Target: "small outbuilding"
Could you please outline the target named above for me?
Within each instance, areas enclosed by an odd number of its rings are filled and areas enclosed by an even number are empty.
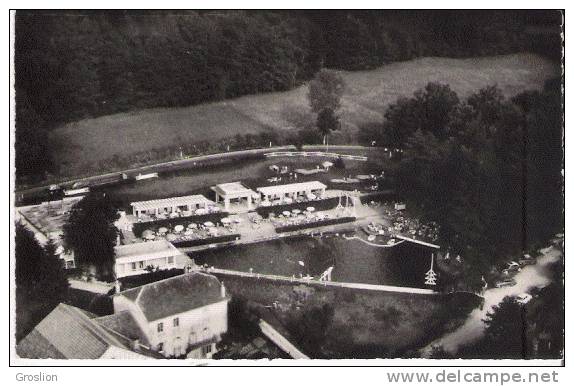
[[[240,182],[232,182],[230,183],[225,183],[216,185],[210,188],[215,192],[215,202],[218,203],[223,200],[224,204],[225,210],[229,210],[231,202],[241,203],[246,202],[248,209],[252,209],[253,199],[258,199],[258,194],[245,186]]]

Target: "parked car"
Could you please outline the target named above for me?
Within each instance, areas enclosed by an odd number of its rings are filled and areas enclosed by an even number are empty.
[[[513,279],[508,279],[497,283],[495,285],[496,288],[509,287],[516,285],[516,281]]]
[[[516,296],[516,299],[518,303],[523,305],[528,303],[532,298],[532,295],[531,295],[527,293],[523,293]]]
[[[517,262],[522,266],[531,265],[535,265],[537,262],[535,258],[528,254],[526,254]]]
[[[522,269],[521,268],[520,264],[514,261],[512,261],[508,263],[508,265],[507,270],[511,272],[518,272]]]

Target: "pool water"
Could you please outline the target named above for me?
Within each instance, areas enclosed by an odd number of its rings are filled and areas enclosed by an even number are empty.
[[[290,276],[309,275],[319,277],[328,267],[333,266],[332,281],[428,288],[424,283],[425,272],[429,270],[432,251],[428,248],[405,242],[392,248],[378,248],[367,245],[357,240],[346,240],[341,237],[332,235],[320,238],[302,236],[265,242],[190,253],[197,264],[205,264],[218,268],[249,272],[251,268],[256,273]]]

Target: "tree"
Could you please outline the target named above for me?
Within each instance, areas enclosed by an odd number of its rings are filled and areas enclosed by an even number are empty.
[[[486,318],[483,320],[486,326],[485,333],[485,340],[486,346],[491,348],[493,353],[497,353],[497,357],[502,358],[519,358],[526,359],[526,341],[525,336],[527,327],[525,318],[525,313],[523,307],[513,297],[505,297],[499,305],[493,307],[492,311],[488,312]]]
[[[323,69],[317,73],[315,77],[310,83],[308,97],[312,111],[317,114],[317,127],[323,138],[323,144],[328,144],[327,138],[330,132],[339,128],[340,124],[338,117],[336,116],[336,112],[340,107],[340,103],[345,87],[342,77],[335,71]]]
[[[118,231],[114,224],[119,217],[117,206],[107,195],[99,193],[90,193],[72,207],[69,219],[63,228],[63,240],[66,248],[73,251],[78,265],[89,270],[94,270],[98,278],[104,280],[113,280],[114,252]]]
[[[308,98],[312,111],[317,114],[326,109],[329,109],[335,112],[340,108],[340,101],[345,89],[345,84],[343,79],[339,73],[335,71],[326,69],[321,69],[309,84]]]
[[[447,129],[450,118],[450,114],[459,103],[459,99],[456,93],[450,89],[450,85],[431,82],[427,84],[423,90],[418,90],[414,95],[418,108],[416,111],[421,115],[419,116],[418,129],[427,130],[433,133],[438,139],[445,139],[448,135]]]
[[[438,139],[443,140],[447,138],[450,134],[448,129],[452,113],[456,111],[459,101],[457,94],[447,85],[435,83],[428,83],[424,89],[417,90],[412,98],[400,98],[394,103],[390,105],[384,115],[385,119],[383,126],[387,145],[401,148],[409,137],[416,131],[419,130],[432,133]]]
[[[317,119],[317,127],[319,132],[323,137],[323,143],[328,145],[328,136],[331,132],[339,129],[340,123],[339,118],[335,114],[333,110],[326,108],[319,113]]]
[[[454,359],[454,356],[441,345],[432,345],[429,353],[428,356],[429,359]]]
[[[15,250],[16,314],[16,340],[21,339],[58,304],[66,299],[69,284],[65,275],[62,262],[55,253],[55,245],[50,241],[43,249],[35,238],[34,234],[20,223],[16,223]]]

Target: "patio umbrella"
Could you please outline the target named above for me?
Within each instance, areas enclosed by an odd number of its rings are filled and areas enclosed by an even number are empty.
[[[322,163],[322,165],[324,168],[328,168],[334,165],[333,164],[333,163],[329,161],[326,161]]]
[[[179,233],[179,232],[183,231],[184,227],[183,225],[177,225],[174,227],[174,231]]]
[[[198,209],[195,212],[196,215],[202,215],[207,214],[207,210],[202,208]]]
[[[231,223],[231,219],[229,217],[225,217],[220,220],[222,222],[220,223],[227,224]]]
[[[213,222],[209,221],[208,221],[204,223],[204,226],[208,227],[212,227],[214,226]]]
[[[160,227],[158,230],[158,233],[160,233],[164,234],[168,232],[168,228],[164,227]]]
[[[142,234],[142,238],[147,239],[151,239],[155,238],[154,232],[148,229],[149,230],[145,230]]]
[[[195,223],[191,223],[189,224],[188,224],[187,228],[190,229],[197,229],[198,225]]]
[[[315,211],[315,208],[314,207],[308,207],[305,209],[309,212],[311,212]]]
[[[282,214],[287,217],[290,216],[291,213],[288,211],[283,211]]]
[[[296,215],[302,212],[301,211],[300,209],[294,209],[293,208],[292,213]]]

